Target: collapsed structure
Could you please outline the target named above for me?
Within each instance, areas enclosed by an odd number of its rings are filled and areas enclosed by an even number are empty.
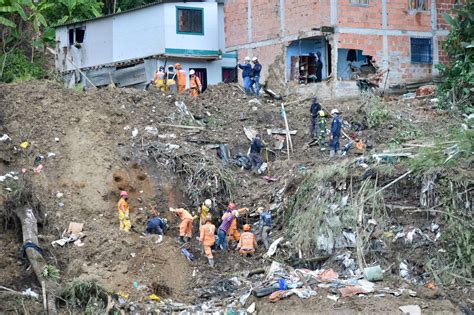
[[[339,81],[354,79],[378,70],[391,70],[386,81],[392,86],[409,82],[430,80],[437,74],[436,65],[445,61],[447,57],[441,47],[443,40],[448,33],[448,27],[441,13],[449,12],[459,2],[448,0],[431,1],[417,0],[374,1],[366,0],[328,0],[318,1],[296,0],[280,0],[276,3],[247,0],[232,0],[225,5],[225,17],[226,49],[237,53],[240,59],[247,55],[259,57],[261,63],[269,66],[263,68],[262,78],[269,78],[269,71],[273,71],[276,77],[274,81],[288,82],[295,80],[307,83],[307,77],[315,73],[315,62],[319,53],[323,66],[323,78],[331,77],[339,79],[333,86],[338,89],[350,87],[346,82]]]

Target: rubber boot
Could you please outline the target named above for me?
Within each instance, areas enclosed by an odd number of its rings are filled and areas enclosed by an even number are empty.
[[[182,236],[180,236],[179,241],[182,245],[183,244],[185,243],[184,237]]]
[[[214,259],[212,258],[208,258],[209,265],[212,267],[214,267]]]

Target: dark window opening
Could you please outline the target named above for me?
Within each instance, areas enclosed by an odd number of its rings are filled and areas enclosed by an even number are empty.
[[[409,0],[409,9],[411,10],[415,10],[420,11],[427,10],[427,1],[429,0]]]
[[[73,45],[74,43],[74,29],[69,29],[69,45]]]
[[[225,83],[236,83],[237,81],[237,69],[235,68],[222,68],[222,81]]]
[[[195,9],[186,8],[177,8],[177,33],[203,34],[203,9],[199,8]]]
[[[75,30],[76,42],[77,43],[83,43],[85,34],[85,29],[76,28]]]
[[[432,42],[431,38],[410,38],[411,54],[411,63],[417,63],[432,64]]]

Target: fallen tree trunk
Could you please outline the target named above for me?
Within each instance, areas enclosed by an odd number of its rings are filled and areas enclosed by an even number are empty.
[[[44,268],[46,265],[46,261],[42,254],[36,249],[32,247],[26,247],[24,251],[40,284],[44,283],[47,294],[46,313],[49,315],[57,315],[55,296],[54,292],[57,288],[57,284],[51,280],[47,279],[42,275]],[[24,244],[30,243],[38,245],[38,236],[37,220],[32,209],[23,207],[16,212],[16,213],[22,224],[22,235]]]

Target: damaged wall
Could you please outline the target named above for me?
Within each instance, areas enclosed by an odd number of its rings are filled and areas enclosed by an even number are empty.
[[[448,33],[448,26],[440,14],[450,11],[454,5],[453,0],[426,1],[423,7],[416,9],[410,8],[411,3],[405,0],[393,0],[369,1],[368,5],[354,4],[350,1],[325,0],[319,1],[289,0],[279,0],[272,2],[257,0],[232,0],[225,4],[226,42],[228,51],[237,51],[240,61],[246,56],[258,56],[263,64],[263,81],[267,78],[268,72],[267,68],[274,65],[275,58],[279,56],[282,48],[286,54],[287,46],[293,41],[322,35],[319,29],[322,25],[335,27],[335,36],[330,36],[329,43],[333,48],[332,61],[338,60],[337,49],[360,49],[366,55],[373,56],[382,70],[390,67],[389,85],[403,84],[415,81],[428,80],[437,75],[436,64],[447,61],[447,57],[441,49],[441,41]],[[412,38],[430,39],[425,46],[430,52],[429,60],[423,63],[412,57],[414,50],[411,43]],[[333,63],[333,70],[337,70],[337,65]],[[280,66],[288,67],[287,61]],[[285,81],[290,78],[286,74]]]

